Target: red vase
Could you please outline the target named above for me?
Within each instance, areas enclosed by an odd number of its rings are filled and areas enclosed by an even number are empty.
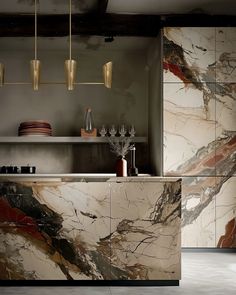
[[[123,157],[121,157],[117,159],[116,164],[116,176],[119,177],[126,177],[127,175],[127,162],[125,158]]]

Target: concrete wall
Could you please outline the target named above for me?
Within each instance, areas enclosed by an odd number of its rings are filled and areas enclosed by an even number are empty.
[[[78,82],[102,82],[102,65],[106,62],[112,60],[114,64],[113,86],[111,90],[107,89],[102,85],[95,85],[91,86],[79,85],[74,91],[68,92],[65,85],[41,85],[38,92],[33,91],[31,85],[6,85],[0,89],[0,136],[16,136],[19,123],[26,120],[37,119],[47,120],[51,123],[54,136],[79,136],[81,127],[83,126],[84,112],[87,106],[92,107],[95,124],[97,128],[104,124],[108,125],[115,124],[134,124],[137,131],[137,136],[148,136],[148,74],[146,66],[146,56],[148,39],[140,38],[140,40],[135,39],[136,45],[131,45],[130,40],[116,39],[110,44],[102,43],[101,39],[96,38],[91,41],[87,39],[73,40],[73,56],[78,62]],[[98,167],[102,166],[105,172],[112,172],[114,168],[114,157],[105,146],[101,156],[107,158],[107,151],[109,155],[104,168],[104,158],[96,156],[101,153],[101,146],[90,146],[86,148],[87,156],[84,158],[85,147],[77,147],[53,145],[38,146],[34,145],[14,146],[0,145],[0,165],[19,164],[36,164],[39,172],[85,172],[97,169],[93,166],[94,160],[101,161],[101,166],[98,162]],[[30,81],[29,61],[33,58],[33,39],[27,38],[12,40],[12,38],[0,38],[0,62],[4,63],[6,68],[5,82]],[[68,45],[65,38],[49,40],[40,38],[39,43],[38,57],[41,61],[42,67],[41,80],[45,82],[57,82],[64,81],[64,60],[68,58]],[[140,165],[147,167],[148,155],[143,156],[142,150]],[[87,164],[82,166],[74,163],[75,157],[78,164],[80,160],[86,159]],[[139,150],[136,155],[139,157]]]
[[[149,118],[148,122],[149,130],[149,146],[150,156],[151,170],[154,175],[161,175],[162,171],[162,68],[161,63],[162,57],[161,52],[162,44],[161,31],[158,37],[153,41],[148,51],[148,56],[147,61],[149,69],[149,82],[148,86],[149,94]]]

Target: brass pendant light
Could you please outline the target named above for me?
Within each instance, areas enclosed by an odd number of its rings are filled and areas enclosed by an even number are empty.
[[[0,63],[0,86],[1,88],[4,84],[4,64],[2,63]]]
[[[76,60],[71,59],[71,0],[69,0],[69,38],[69,59],[67,60],[65,60],[65,69],[66,81],[67,89],[69,90],[73,90],[75,85],[76,77],[77,64]]]
[[[41,65],[40,60],[37,59],[37,0],[35,0],[35,47],[35,56],[34,60],[31,60],[30,63],[31,73],[32,85],[34,90],[38,90],[39,89],[40,79],[40,71]]]
[[[103,75],[104,83],[105,87],[110,88],[111,88],[112,84],[112,62],[110,61],[103,65]]]
[[[65,65],[66,83],[61,81],[59,82],[45,82],[41,84],[66,84],[68,90],[74,90],[75,85],[79,84],[84,85],[103,85],[107,88],[112,88],[112,66],[113,68],[112,60],[103,65],[103,82],[76,82],[77,62],[76,60],[72,59],[72,47],[71,43],[72,27],[71,21],[72,11],[72,0],[69,0],[69,59],[65,61]],[[32,84],[34,90],[39,90],[40,80],[41,63],[37,56],[37,4],[39,0],[34,0],[34,13],[35,27],[34,50],[34,59],[30,61],[31,82],[4,82],[5,70],[4,63],[0,63],[0,88],[4,85],[25,85]]]

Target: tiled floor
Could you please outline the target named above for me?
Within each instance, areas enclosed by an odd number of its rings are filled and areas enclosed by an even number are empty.
[[[0,287],[0,294],[3,295],[79,295],[155,295],[167,295],[171,294],[192,295],[198,294],[203,295],[221,295],[225,294],[230,295],[236,294],[236,253],[183,253],[182,258],[182,279],[179,287],[97,287],[16,287]]]

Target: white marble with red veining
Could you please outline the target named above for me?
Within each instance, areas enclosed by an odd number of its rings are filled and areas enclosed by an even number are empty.
[[[164,47],[163,69],[164,81],[164,126],[163,169],[164,175],[173,176],[188,176],[183,179],[182,217],[183,228],[182,233],[182,244],[187,247],[217,247],[220,237],[227,236],[235,215],[234,178],[236,174],[236,60],[236,28],[164,28]],[[235,248],[235,243],[231,239],[231,246]],[[223,199],[227,206],[220,205]]]

